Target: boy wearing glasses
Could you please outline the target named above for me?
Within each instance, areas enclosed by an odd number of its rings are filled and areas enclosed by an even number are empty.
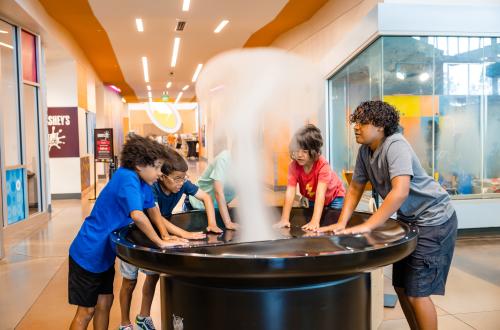
[[[206,236],[200,232],[188,232],[174,225],[167,220],[171,217],[173,210],[184,194],[188,196],[193,196],[204,203],[207,214],[208,222],[207,231],[219,233],[222,232],[216,225],[215,213],[212,201],[210,196],[188,180],[186,174],[188,169],[188,165],[185,160],[180,154],[170,147],[166,147],[168,156],[166,161],[161,168],[162,173],[157,181],[152,185],[153,195],[158,206],[157,209],[164,221],[165,230],[174,235],[187,239],[202,239]],[[132,330],[133,328],[129,318],[132,295],[137,282],[138,268],[134,266],[122,261],[120,267],[123,279],[120,295],[120,302],[122,318],[120,329]],[[151,271],[140,269],[146,276],[142,292],[142,297],[141,310],[135,321],[138,327],[146,330],[155,329],[153,322],[150,316],[150,312],[157,282],[159,278],[159,274]]]

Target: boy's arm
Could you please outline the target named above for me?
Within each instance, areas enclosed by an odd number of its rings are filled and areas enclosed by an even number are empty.
[[[324,206],[325,197],[327,188],[327,183],[323,182],[318,182],[317,187],[315,194],[315,199],[313,215],[309,223],[305,224],[301,229],[308,230],[314,230],[318,229],[322,213]]]
[[[388,218],[398,210],[407,198],[409,194],[410,182],[410,176],[404,175],[394,177],[391,181],[392,188],[391,190],[378,210],[363,224],[346,229],[341,232],[343,234],[357,234],[368,233],[380,226],[387,221]]]
[[[173,224],[161,215],[159,207],[155,207],[147,210],[151,220],[156,219],[157,222],[159,222],[159,228],[161,227],[163,231],[160,237],[165,240],[169,239],[170,237],[169,233],[176,236],[181,237],[180,241],[187,242],[187,239],[201,239],[205,238],[205,234],[198,232],[189,232],[182,229]]]
[[[160,237],[163,239],[169,239],[169,235],[166,228],[165,228],[158,205],[156,203],[155,207],[147,209],[146,211],[148,214],[149,218],[154,225],[159,231],[160,233]]]
[[[231,220],[228,209],[224,194],[224,187],[222,182],[218,180],[214,180],[214,190],[215,198],[217,202],[222,219],[227,229],[236,229],[237,225],[231,221]]]
[[[132,219],[137,226],[151,241],[159,247],[163,249],[164,248],[180,245],[184,245],[185,243],[175,239],[170,238],[168,241],[160,238],[156,233],[149,220],[143,211],[135,210],[130,213]]]
[[[349,186],[343,205],[342,210],[337,223],[327,226],[319,228],[320,232],[332,231],[336,233],[336,234],[345,229],[345,228],[361,198],[365,188],[367,182],[362,183],[352,180]]]
[[[282,211],[281,220],[273,226],[277,228],[290,227],[290,224],[289,220],[290,214],[293,204],[293,202],[295,198],[296,190],[296,186],[294,186],[288,185],[286,190],[285,197],[284,205]]]
[[[223,231],[217,226],[214,207],[212,199],[210,195],[205,192],[201,189],[198,189],[198,190],[194,196],[196,198],[204,203],[205,209],[207,216],[208,224],[207,229],[206,227],[207,232],[221,233]]]

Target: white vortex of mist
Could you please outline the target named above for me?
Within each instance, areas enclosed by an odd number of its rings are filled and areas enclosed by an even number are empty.
[[[207,63],[200,75],[196,87],[196,94],[201,108],[211,117],[214,124],[214,141],[226,140],[231,147],[232,159],[232,176],[238,198],[238,213],[242,238],[248,241],[257,241],[274,239],[279,236],[272,230],[272,222],[279,220],[279,215],[273,214],[264,202],[265,189],[263,173],[264,166],[263,151],[266,145],[276,140],[284,131],[293,132],[324,108],[324,82],[317,68],[312,64],[297,56],[284,51],[270,48],[254,48],[226,52],[216,56]],[[263,141],[264,130],[267,140]]]

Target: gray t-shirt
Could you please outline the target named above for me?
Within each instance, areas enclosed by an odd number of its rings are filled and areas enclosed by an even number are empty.
[[[420,226],[435,226],[446,222],[454,213],[448,193],[426,173],[410,144],[401,134],[397,133],[386,138],[373,153],[368,145],[362,145],[359,150],[352,180],[362,183],[369,181],[382,198],[386,197],[392,188],[391,181],[395,176],[411,176],[409,196],[401,206],[397,213],[398,219],[408,222],[413,222]]]

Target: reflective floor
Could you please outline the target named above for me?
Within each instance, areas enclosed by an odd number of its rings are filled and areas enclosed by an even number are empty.
[[[9,329],[67,329],[76,308],[67,303],[67,255],[69,246],[86,215],[90,212],[92,205],[86,196],[81,200],[53,201],[53,213],[49,222],[32,227],[20,233],[9,234],[6,238],[6,257],[0,263],[0,330]],[[500,237],[487,238],[463,238],[458,241],[455,255],[448,282],[446,297],[436,296],[432,299],[438,307],[439,329],[459,330],[464,329],[500,329]],[[409,329],[398,304],[395,309],[385,309],[384,321],[379,329]],[[153,303],[152,316],[158,329],[160,326],[159,286]],[[116,298],[112,310],[110,328],[117,329],[119,322],[119,306]],[[191,163],[189,176],[194,182],[204,167],[205,163]],[[131,316],[135,318],[140,306],[140,289],[136,289],[132,304]],[[391,271],[389,267],[385,269],[385,292],[393,292],[390,279]],[[277,204],[282,201],[283,194],[269,192],[268,203]],[[121,284],[120,274],[117,270],[115,281],[115,296],[118,292]],[[141,288],[144,278],[141,273],[137,288]]]

